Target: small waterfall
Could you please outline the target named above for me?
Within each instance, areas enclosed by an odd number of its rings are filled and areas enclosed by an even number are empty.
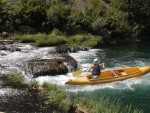
[[[21,73],[26,76],[27,75],[31,75],[32,71],[33,70],[28,68],[27,61],[35,59],[42,59],[43,57],[46,58],[52,58],[52,55],[50,54],[49,53],[50,50],[54,48],[53,47],[45,48],[38,48],[30,45],[28,44],[24,44],[19,43],[12,45],[15,46],[15,47],[20,49],[22,51],[15,51],[11,52],[10,50],[1,50],[0,53],[0,74],[3,75],[11,73],[15,73],[16,72]],[[6,45],[6,47],[11,45],[7,44],[9,45]]]

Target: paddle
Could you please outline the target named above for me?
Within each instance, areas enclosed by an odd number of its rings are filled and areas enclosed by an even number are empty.
[[[72,74],[74,77],[77,76],[81,75],[84,71],[80,70],[73,72]]]

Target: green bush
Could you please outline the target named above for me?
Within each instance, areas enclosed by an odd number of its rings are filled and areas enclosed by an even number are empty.
[[[90,36],[90,38],[82,43],[83,46],[88,47],[93,47],[91,48],[96,47],[97,47],[100,42],[102,38],[98,36]]]
[[[75,35],[71,37],[70,38],[70,42],[72,43],[79,44],[86,40],[88,38],[86,36],[82,35]]]
[[[51,84],[47,82],[44,82],[42,85],[42,87],[48,91],[54,91],[58,90],[58,87],[55,85]]]
[[[15,82],[22,84],[24,81],[24,77],[21,75],[17,73],[13,73],[9,75],[8,74],[8,78]]]
[[[73,50],[76,51],[78,50],[78,46],[82,46],[93,47],[97,46],[97,44],[101,41],[101,37],[100,36],[84,35],[76,35],[68,37],[66,37],[62,35],[58,35],[59,33],[57,35],[56,29],[55,33],[49,34],[44,34],[28,35],[16,35],[12,36],[12,38],[10,39],[16,40],[20,40],[20,42],[25,43],[35,43],[36,46],[40,47],[51,46],[55,46],[63,44],[68,44],[73,47]]]
[[[18,40],[23,43],[32,43],[30,42],[35,43],[35,39],[34,35],[15,35],[14,37],[13,35],[11,39],[16,40]]]
[[[31,80],[33,81],[30,81],[28,85],[31,87],[36,87],[40,84],[35,80]]]
[[[51,34],[51,35],[56,36],[62,36],[63,34],[60,30],[55,28],[55,30],[54,28]]]
[[[110,100],[108,97],[102,96],[97,100],[96,101],[93,97],[85,96],[80,96],[76,98],[75,98],[74,102],[75,100],[75,104],[76,102],[79,106],[86,107],[84,108],[89,110],[89,113],[143,113],[143,111],[141,111],[135,108],[131,105],[125,105],[120,102],[121,101],[115,100]]]
[[[20,26],[17,30],[19,33],[30,34],[36,33],[34,29],[28,26]]]
[[[46,91],[47,97],[48,95],[48,101],[47,99],[48,103],[53,103],[54,105],[58,105],[58,108],[62,110],[63,111],[67,112],[69,109],[72,103],[71,99],[69,97],[64,90],[60,89],[58,86],[51,84],[50,84],[46,82],[45,81],[42,85],[42,86]]]
[[[68,42],[73,45],[78,46],[83,46],[92,47],[97,46],[98,42],[99,43],[101,39],[102,38],[98,36],[86,35],[75,35],[73,36],[68,38]]]
[[[57,46],[58,45],[67,43],[67,39],[66,41],[65,37],[61,36],[58,36],[48,35],[45,37],[43,37],[36,40],[36,46],[42,47],[47,46]]]

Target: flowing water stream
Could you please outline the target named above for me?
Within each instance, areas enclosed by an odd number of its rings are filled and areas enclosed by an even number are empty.
[[[71,74],[72,73],[69,73],[65,75],[49,76],[49,75],[42,77],[38,77],[34,79],[36,80],[41,84],[45,81],[54,84],[56,84],[64,88],[67,92],[75,95],[78,94],[86,94],[91,95],[97,98],[102,95],[106,95],[112,99],[118,99],[127,104],[132,104],[136,106],[138,108],[143,109],[144,113],[149,113],[150,109],[150,77],[150,73],[140,78],[134,78],[122,81],[117,81],[117,82],[95,85],[91,85],[75,86],[65,85],[65,82],[70,79],[73,78]],[[126,45],[110,46],[112,47],[106,46],[102,47],[99,49],[91,49],[88,51],[79,51],[76,53],[69,53],[69,55],[75,58],[80,64],[80,69],[84,69],[89,67],[95,57],[96,57],[100,58],[101,62],[105,62],[106,66],[106,70],[126,67],[141,66],[150,66],[150,45],[147,43],[139,43],[141,44]],[[20,44],[19,46],[22,50],[23,51],[14,52],[4,51],[0,51],[0,62],[1,66],[4,66],[7,68],[3,69],[1,67],[1,71],[0,74],[4,74],[12,72],[18,72],[22,73],[25,77],[26,78],[26,82],[28,82],[33,79],[29,72],[28,74],[24,72],[24,68],[22,64],[26,61],[29,60],[37,58],[52,58],[53,56],[49,54],[49,52],[52,48],[49,47],[45,48],[37,48],[27,44]],[[9,88],[5,89],[6,88],[1,88],[0,91],[0,95],[2,96],[6,94],[8,95],[12,95],[12,94]]]

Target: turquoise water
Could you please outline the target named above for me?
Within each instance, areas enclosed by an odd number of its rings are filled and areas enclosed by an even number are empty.
[[[147,43],[140,43],[138,44],[125,46],[113,47],[105,51],[106,55],[107,56],[103,59],[105,60],[107,59],[106,63],[109,64],[106,66],[113,67],[119,67],[120,65],[129,66],[144,66],[149,65],[150,67],[150,45]],[[137,84],[132,84],[130,89],[119,90],[115,89],[106,89],[99,91],[98,90],[93,92],[93,94],[95,94],[98,96],[102,94],[99,92],[103,92],[106,95],[110,96],[111,98],[115,98],[119,99],[124,102],[128,104],[131,104],[137,106],[137,108],[144,109],[142,110],[146,113],[149,113],[150,109],[150,81],[150,73],[140,78],[141,80],[142,81]],[[99,53],[98,56],[100,56]],[[112,93],[109,93],[110,92]]]
[[[104,95],[110,98],[111,99],[117,99],[121,101],[122,103],[127,104],[131,104],[137,108],[142,109],[145,113],[149,113],[150,109],[150,73],[140,78],[134,78],[122,81],[118,81],[116,82],[103,84],[90,86],[74,86],[74,91],[72,92],[76,92],[78,94],[86,94],[91,95],[96,98],[98,98],[102,95]],[[108,47],[104,46],[97,50],[91,51],[89,56],[83,55],[79,59],[80,64],[81,62],[81,67],[84,68],[88,67],[90,63],[92,63],[93,58],[97,57],[101,59],[101,62],[105,62],[106,64],[106,70],[125,67],[144,66],[149,65],[150,67],[150,45],[147,43],[137,43],[139,44],[120,45]]]
[[[140,109],[143,109],[144,113],[149,113],[150,109],[150,77],[150,73],[140,78],[134,78],[122,81],[118,81],[110,83],[94,85],[73,86],[65,85],[66,81],[73,78],[70,74],[72,73],[68,73],[67,75],[49,76],[43,76],[35,78],[39,83],[40,84],[47,82],[62,86],[66,91],[72,95],[81,94],[85,95],[86,94],[90,95],[98,99],[101,95],[105,95],[111,99],[118,99],[125,104],[131,104]],[[121,68],[125,67],[140,66],[144,66],[149,65],[150,67],[150,47],[149,42],[145,43],[142,43],[125,45],[109,46],[104,46],[97,49],[91,49],[88,51],[79,51],[76,53],[70,53],[70,55],[76,59],[80,64],[80,69],[88,68],[96,57],[100,58],[101,62],[105,62],[106,66],[105,70]],[[23,51],[10,52],[6,51],[0,51],[0,61],[1,65],[3,65],[7,68],[4,70],[0,70],[1,74],[10,72],[14,72],[19,71],[20,73],[22,72],[27,80],[25,81],[30,81],[30,77],[24,73],[24,69],[22,69],[22,64],[27,60],[29,60],[37,58],[49,58],[53,57],[49,54],[49,49],[51,50],[52,48],[41,48],[37,49],[32,46],[28,45],[19,45]],[[13,111],[17,109],[17,110],[22,111],[22,104],[18,106],[18,103],[22,102],[22,98],[19,99],[14,96],[13,96],[15,91],[17,95],[17,91],[15,89],[7,88],[0,88],[0,96],[2,97],[6,95],[7,96],[13,97],[12,103],[9,104],[13,105],[15,102],[15,106],[11,106],[11,110]],[[23,95],[26,97],[24,101],[28,102],[23,105],[24,110],[28,111],[28,105],[32,105],[33,109],[30,110],[34,111],[38,111],[39,108],[42,110],[46,108],[44,107],[41,109],[40,104],[41,104],[39,99],[39,107],[33,104],[27,101],[26,100],[26,98],[30,96],[27,95]],[[8,105],[5,102],[4,100],[4,104],[4,105]],[[7,106],[5,106],[6,108],[7,110]],[[10,102],[9,100],[8,103]]]

